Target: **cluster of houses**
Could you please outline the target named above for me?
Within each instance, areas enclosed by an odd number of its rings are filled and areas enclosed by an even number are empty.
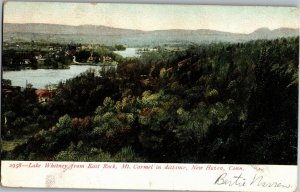
[[[90,55],[86,61],[86,63],[96,63],[100,62],[105,63],[109,63],[113,62],[113,61],[112,57],[108,56],[103,56],[102,59],[102,61],[100,57],[99,58],[92,55],[94,54],[91,52]],[[73,63],[80,63],[76,61],[76,57],[74,55],[73,58]]]
[[[68,46],[59,46],[61,45],[54,46],[50,45],[46,46],[40,46],[36,45],[32,46],[29,44],[9,43],[5,43],[4,46],[4,50],[8,50],[11,49],[15,50],[20,59],[18,61],[21,66],[29,67],[32,63],[33,59],[34,60],[40,65],[44,65],[45,60],[48,58],[54,58],[58,59],[62,56],[69,57],[76,55],[76,52],[84,50],[89,50],[96,49],[101,47],[101,45],[92,45],[90,44],[73,46],[71,45],[67,47]],[[113,61],[113,59],[109,56],[104,56],[100,58],[93,56],[92,52],[90,56],[86,61],[86,63],[99,63],[97,62],[109,63]],[[13,64],[13,58],[8,58],[7,64]]]
[[[43,48],[44,49],[34,50],[30,51],[30,49],[26,49],[26,47],[22,48],[21,47],[20,45],[17,45],[15,50],[15,54],[14,58],[8,55],[6,59],[6,64],[8,65],[12,65],[14,61],[15,63],[16,61],[18,62],[14,64],[18,64],[26,67],[31,65],[33,61],[38,63],[39,64],[43,65],[45,60],[50,57],[59,58],[60,56],[61,51],[64,51],[62,47],[58,47],[48,46],[47,49]],[[6,50],[10,50],[7,47],[3,49]],[[66,52],[65,50],[65,54],[67,54]],[[17,60],[14,59],[18,58],[17,59]]]
[[[91,55],[87,60],[87,63],[98,62],[101,62],[101,58],[99,58],[99,61],[97,61],[96,62],[95,57],[94,58],[92,52]],[[103,56],[102,58],[102,62],[105,63],[109,63],[113,61],[111,57],[109,56]]]

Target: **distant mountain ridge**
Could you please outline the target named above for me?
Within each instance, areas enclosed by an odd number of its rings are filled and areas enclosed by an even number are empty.
[[[15,38],[26,41],[39,40],[58,42],[69,42],[71,41],[81,43],[93,43],[114,44],[118,43],[130,45],[151,45],[179,43],[206,43],[223,41],[224,42],[241,42],[258,39],[271,39],[283,37],[299,36],[299,30],[290,28],[281,28],[273,30],[266,28],[260,28],[249,34],[233,33],[213,30],[205,29],[192,30],[176,29],[165,30],[147,31],[128,29],[124,29],[104,26],[88,25],[73,26],[69,25],[47,24],[20,24],[4,23],[3,28],[3,34],[4,40]]]
[[[99,33],[103,35],[114,35],[138,33],[142,32],[142,31],[127,29],[122,29],[110,27],[103,26],[99,25],[100,26],[92,25],[87,25],[73,26],[69,25],[49,24],[36,24],[32,23],[26,24],[20,24],[4,23],[3,30],[4,33],[7,32],[32,33],[51,34],[79,34],[94,35],[98,35]]]

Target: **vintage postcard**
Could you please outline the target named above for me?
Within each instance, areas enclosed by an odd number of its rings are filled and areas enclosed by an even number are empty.
[[[4,4],[3,13],[1,100],[1,184],[5,187],[72,188],[214,191],[297,191],[298,89],[299,47],[299,9],[292,7],[182,5],[160,4],[86,3],[8,1]]]

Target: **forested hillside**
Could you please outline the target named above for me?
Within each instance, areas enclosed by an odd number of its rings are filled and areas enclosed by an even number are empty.
[[[139,58],[123,59],[115,70],[102,71],[99,77],[91,70],[75,78],[60,83],[55,91],[53,98],[45,103],[39,104],[33,88],[29,87],[22,91],[15,92],[2,97],[2,119],[2,136],[5,141],[28,138],[12,150],[2,152],[2,159],[23,160],[93,161],[162,162],[195,163],[223,163],[296,164],[297,156],[298,82],[299,38],[284,38],[273,40],[261,40],[235,44],[220,43],[205,45],[194,45],[185,50],[149,52],[144,54]]]

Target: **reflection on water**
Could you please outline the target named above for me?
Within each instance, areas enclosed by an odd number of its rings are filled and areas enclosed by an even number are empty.
[[[120,51],[114,51],[114,53],[118,54],[124,57],[137,57],[139,56],[136,51],[138,49],[134,48],[126,48],[126,50]]]
[[[26,82],[32,84],[34,88],[45,88],[46,85],[51,84],[56,84],[60,82],[74,77],[88,70],[89,69],[94,69],[98,71],[103,67],[101,66],[95,66],[81,65],[75,66],[77,65],[71,65],[69,69],[41,69],[33,70],[9,71],[4,71],[3,74],[3,79],[7,79],[11,80],[13,86],[19,86],[24,87],[26,86]]]

